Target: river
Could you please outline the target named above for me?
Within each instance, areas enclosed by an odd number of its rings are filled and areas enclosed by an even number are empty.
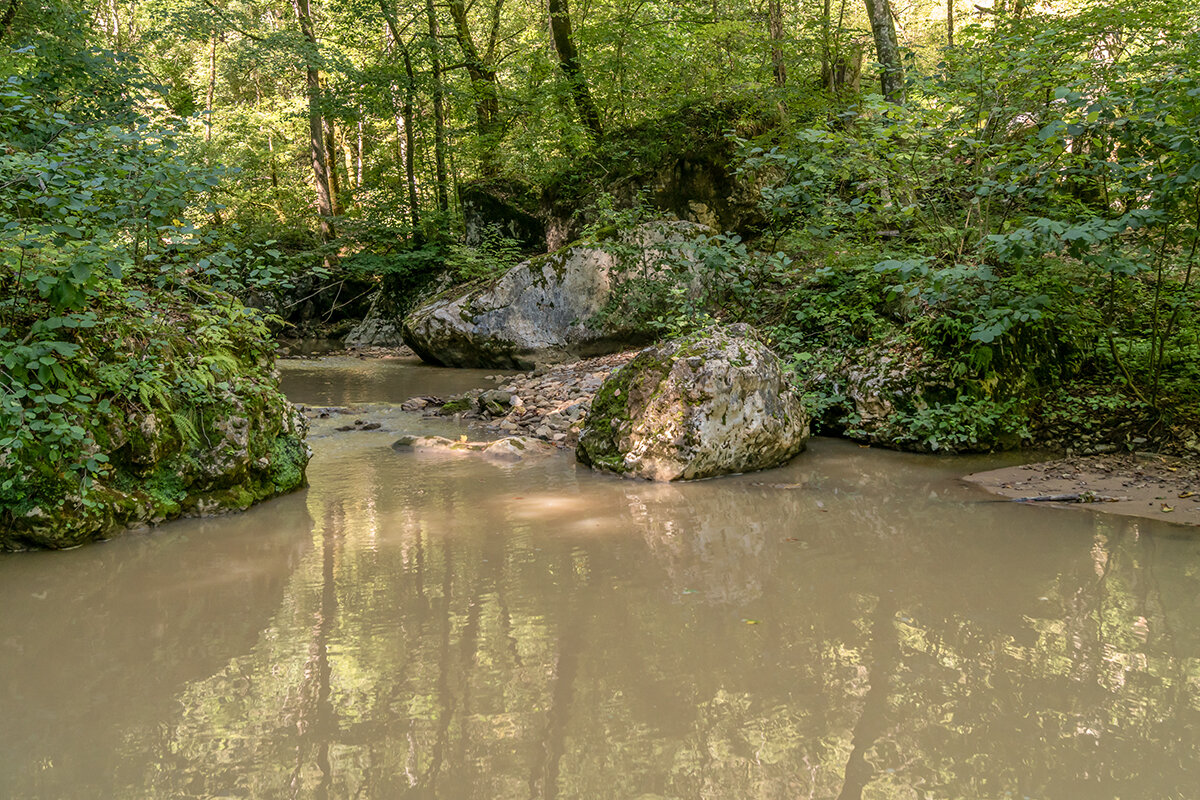
[[[483,372],[438,370],[405,362],[327,358],[282,363],[285,389],[297,403],[364,404],[354,417],[382,422],[379,431],[336,432],[347,416],[313,421],[310,488],[233,516],[178,521],[69,552],[6,554],[0,560],[0,798],[69,798],[838,798],[1192,798],[1200,782],[1200,540],[1166,523],[998,502],[957,480],[961,474],[1013,462],[1013,457],[933,458],[820,439],[784,469],[683,485],[656,485],[591,473],[568,454],[500,465],[475,457],[396,452],[390,445],[401,431],[479,435],[449,420],[429,420],[380,404],[483,385]]]

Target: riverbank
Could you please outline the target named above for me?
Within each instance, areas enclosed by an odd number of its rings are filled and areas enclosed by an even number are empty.
[[[186,291],[123,289],[94,297],[90,308],[56,319],[60,327],[49,327],[29,311],[25,363],[8,377],[16,386],[0,404],[0,550],[65,549],[112,536],[128,528],[152,525],[182,516],[207,515],[245,509],[258,502],[303,487],[309,452],[304,442],[305,422],[279,389],[269,332],[261,319],[229,295],[191,283]]]
[[[967,475],[964,480],[1004,497],[1055,506],[1071,505],[1111,514],[1150,518],[1185,525],[1200,525],[1200,464],[1194,459],[1148,453],[1112,453],[1074,456]],[[484,378],[497,384],[494,389],[481,388],[446,397],[428,395],[407,399],[401,407],[431,417],[453,417],[477,424],[494,434],[531,436],[564,448],[575,447],[597,389],[612,372],[629,361],[638,351],[631,351],[544,367],[516,375],[489,374]],[[413,354],[404,347],[346,351],[356,357],[411,361]]]
[[[1158,454],[1123,453],[1059,459],[974,473],[963,479],[993,493],[1021,502],[1081,508],[1118,515],[1148,518],[1183,525],[1200,526],[1200,464],[1193,460]]]

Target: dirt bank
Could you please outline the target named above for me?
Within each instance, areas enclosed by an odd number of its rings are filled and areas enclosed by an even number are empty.
[[[1149,518],[1185,525],[1200,526],[1200,463],[1169,456],[1146,454],[1112,454],[1070,458],[987,471],[966,476],[965,480],[1002,496],[1038,504],[1078,507],[1106,513]]]

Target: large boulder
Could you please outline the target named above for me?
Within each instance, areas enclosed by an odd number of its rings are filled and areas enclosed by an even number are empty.
[[[576,450],[580,461],[598,469],[660,481],[689,480],[769,468],[783,464],[805,448],[809,430],[809,419],[784,375],[777,357],[752,337],[747,326],[737,325],[708,331],[647,348],[614,374],[599,388]]]
[[[425,361],[443,366],[530,369],[538,363],[549,363],[614,352],[648,340],[647,332],[596,320],[596,315],[610,300],[617,270],[654,270],[663,260],[689,258],[682,244],[712,232],[703,226],[685,222],[649,223],[600,243],[579,243],[517,265],[500,277],[464,292],[447,293],[413,310],[403,322],[404,341]]]

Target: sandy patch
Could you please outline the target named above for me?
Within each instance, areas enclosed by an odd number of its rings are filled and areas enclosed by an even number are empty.
[[[1200,463],[1167,456],[1137,454],[1114,454],[1071,458],[986,471],[967,476],[963,479],[1007,498],[1024,499],[1033,504],[1077,507],[1101,512],[1149,518],[1186,525],[1200,526]],[[1070,497],[1059,501],[1030,499]]]

